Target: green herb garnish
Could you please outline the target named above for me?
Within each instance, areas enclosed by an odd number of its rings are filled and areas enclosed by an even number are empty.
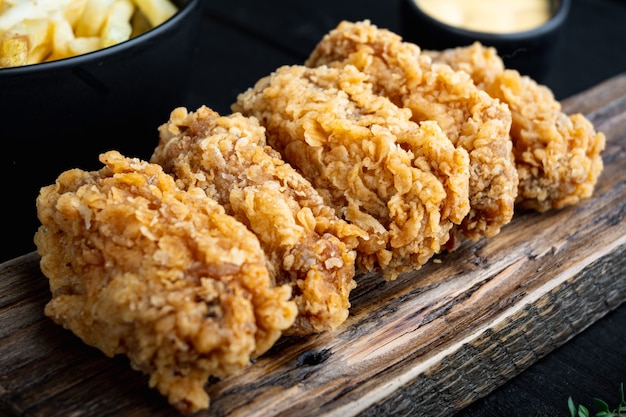
[[[622,383],[619,390],[619,403],[616,409],[611,410],[607,402],[598,398],[593,398],[594,403],[598,411],[595,415],[595,417],[626,417],[626,402],[624,396],[624,388]],[[591,415],[588,408],[581,404],[576,406],[571,396],[568,399],[568,406],[571,417],[590,417]]]

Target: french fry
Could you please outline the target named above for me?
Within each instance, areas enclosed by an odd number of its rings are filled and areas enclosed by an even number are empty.
[[[114,4],[110,7],[109,12],[100,35],[100,46],[105,48],[129,39],[132,32],[131,19],[135,9],[130,0],[116,0]]]
[[[23,35],[7,36],[0,36],[0,68],[8,68],[17,66],[26,65],[28,54],[28,41],[27,36]]]
[[[22,22],[24,33],[28,35],[28,41],[29,49],[28,53],[27,64],[32,64],[40,62],[50,53],[52,48],[51,41],[51,23],[46,19],[29,19]]]
[[[137,36],[147,31],[152,28],[150,23],[147,18],[139,8],[135,8],[135,11],[131,19],[133,30],[131,34],[131,38]]]
[[[78,37],[71,40],[68,45],[69,54],[72,56],[80,55],[92,52],[100,49],[100,43],[101,41],[99,37]]]
[[[85,6],[76,28],[76,36],[80,37],[87,36],[99,36],[102,28],[108,15],[108,10],[115,0],[88,0]]]
[[[146,16],[153,27],[157,26],[166,21],[176,13],[177,9],[175,5],[168,0],[133,0],[137,6],[143,13]]]
[[[73,0],[69,2],[63,8],[63,14],[65,18],[70,24],[74,28],[77,26],[78,22],[82,15],[84,11],[87,0]]]
[[[2,35],[3,43],[0,55],[3,59],[2,67],[32,64],[40,62],[51,51],[50,38],[50,24],[48,20],[44,18],[38,19],[27,19],[20,22],[12,27]]]
[[[53,22],[52,29],[52,39],[53,51],[52,56],[55,59],[62,59],[70,56],[69,43],[75,38],[73,30],[69,22],[61,17],[57,16],[51,21]]]

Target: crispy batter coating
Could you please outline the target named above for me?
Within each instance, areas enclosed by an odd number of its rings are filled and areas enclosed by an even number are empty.
[[[237,114],[222,116],[204,106],[189,114],[185,108],[174,109],[169,121],[160,127],[160,141],[150,161],[160,164],[175,177],[182,188],[200,187],[225,207],[227,211],[249,227],[257,235],[268,258],[277,284],[290,284],[299,310],[298,318],[287,333],[302,335],[333,329],[343,323],[348,316],[350,291],[356,286],[354,279],[357,236],[364,236],[365,232],[337,217],[333,209],[326,204],[311,184],[290,165],[284,162],[278,153],[266,144],[265,130],[256,119]]]
[[[224,376],[244,368],[251,358],[266,351],[294,321],[297,307],[290,300],[290,286],[273,286],[266,264],[266,259],[257,239],[244,225],[225,213],[223,208],[200,190],[184,192],[177,188],[172,177],[164,173],[158,165],[124,157],[114,150],[100,156],[105,166],[100,171],[88,172],[76,169],[63,172],[54,184],[42,188],[37,200],[38,215],[42,224],[35,236],[43,273],[49,278],[52,298],[45,308],[46,315],[73,332],[86,343],[102,350],[107,355],[126,354],[130,359],[132,366],[150,375],[150,386],[155,387],[181,412],[186,413],[208,407],[209,399],[204,387],[209,375]]]
[[[442,62],[469,73],[477,85],[491,95],[508,104],[513,116],[511,131],[516,164],[519,176],[519,189],[516,203],[522,207],[544,211],[578,203],[581,199],[590,197],[603,167],[601,153],[605,146],[604,133],[596,132],[591,122],[582,114],[566,115],[550,90],[527,76],[523,76],[516,70],[506,69],[495,49],[475,42],[473,45],[441,51],[427,51],[428,55],[438,62]]]
[[[470,212],[459,229],[467,237],[475,240],[482,236],[494,236],[512,219],[518,184],[518,176],[515,168],[509,134],[511,123],[511,113],[506,105],[477,88],[466,73],[454,70],[446,65],[433,65],[430,58],[422,55],[419,46],[408,42],[403,42],[401,37],[390,31],[379,28],[367,21],[353,23],[344,21],[322,39],[306,61],[307,66],[332,65],[353,65],[370,76],[376,92],[390,98],[397,106],[411,109],[414,121],[436,120],[453,144],[468,151],[471,165],[470,190]]]
[[[311,68],[296,65],[282,67],[257,82],[254,87],[239,95],[233,110],[257,117],[266,128],[268,143],[277,150],[311,182],[329,204],[348,221],[367,231],[368,239],[361,239],[357,252],[357,265],[364,270],[379,270],[388,279],[394,279],[400,273],[418,268],[430,259],[448,241],[451,227],[462,222],[469,210],[468,190],[469,172],[469,159],[466,151],[455,148],[435,122],[430,121],[418,124],[410,120],[410,111],[396,106],[385,97],[374,94],[367,75],[350,65],[337,68],[321,67]]]

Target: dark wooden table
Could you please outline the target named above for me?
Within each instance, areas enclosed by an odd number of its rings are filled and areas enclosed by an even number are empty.
[[[190,88],[186,106],[192,109],[204,104],[222,113],[228,113],[236,95],[281,65],[302,63],[318,41],[342,19],[355,20],[369,19],[375,24],[401,34],[398,0],[322,0],[307,2],[284,0],[236,0],[221,2],[204,0],[203,20],[198,37],[195,62],[190,69]],[[594,412],[593,397],[603,398],[611,405],[617,404],[619,383],[626,382],[626,305],[622,305],[566,344],[540,360],[503,386],[459,412],[457,417],[474,416],[567,416],[567,397],[572,396],[576,402],[585,404]],[[573,0],[573,4],[551,67],[543,82],[553,90],[557,98],[562,99],[582,91],[626,70],[626,2],[622,0]],[[30,239],[16,240],[4,253],[2,261],[35,250]]]

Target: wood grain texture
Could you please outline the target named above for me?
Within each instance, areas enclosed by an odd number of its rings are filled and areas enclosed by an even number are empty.
[[[241,374],[220,380],[211,380],[206,387],[213,401],[210,410],[197,414],[201,416],[300,416],[310,414],[339,417],[392,415],[449,415],[494,390],[626,301],[626,256],[626,74],[610,80],[563,102],[566,112],[583,111],[606,136],[605,168],[593,197],[576,206],[546,213],[521,212],[494,238],[465,243],[457,252],[442,254],[419,270],[388,283],[375,274],[357,276],[358,286],[352,293],[351,316],[338,331],[305,338],[284,338]],[[43,316],[43,308],[49,297],[47,281],[40,271],[36,252],[0,264],[0,411],[10,415],[47,416],[168,416],[177,414],[159,394],[147,387],[147,378],[131,369],[125,357],[108,358]]]

